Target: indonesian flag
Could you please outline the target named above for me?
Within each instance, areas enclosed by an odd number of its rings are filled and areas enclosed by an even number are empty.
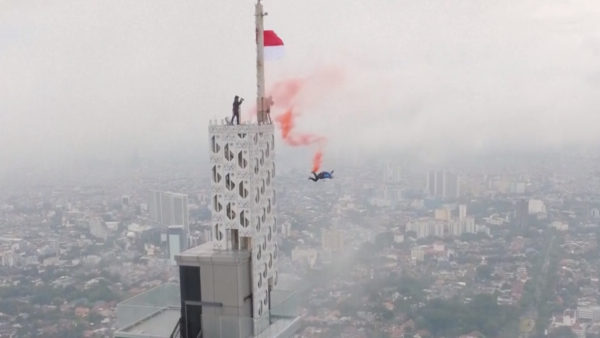
[[[264,56],[266,60],[273,60],[282,58],[284,54],[284,44],[280,37],[272,30],[264,30]]]

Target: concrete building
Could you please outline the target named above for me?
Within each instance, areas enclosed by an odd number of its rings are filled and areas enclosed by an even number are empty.
[[[476,232],[476,228],[475,221],[473,217],[467,217],[464,222],[464,232],[467,233],[474,233]]]
[[[150,213],[153,220],[159,224],[165,226],[176,225],[180,225],[184,226],[184,230],[189,231],[189,221],[188,200],[188,196],[184,194],[172,192],[152,191],[149,203],[150,207]]]
[[[253,318],[257,333],[268,326],[269,294],[270,290],[277,285],[277,272],[275,268],[278,252],[275,227],[275,194],[273,186],[273,180],[275,176],[274,149],[274,130],[272,124],[250,124],[234,125],[213,123],[209,126],[209,133],[211,153],[210,160],[212,192],[212,222],[214,235],[212,245],[216,253],[221,250],[234,252],[241,251],[247,252],[251,266],[248,271],[248,280],[252,285],[247,285],[252,295],[252,309],[247,315]]]
[[[291,223],[289,222],[283,222],[285,223],[281,224],[280,230],[281,232],[281,236],[282,238],[286,238],[290,236],[291,234]]]
[[[0,252],[0,266],[10,267],[14,267],[17,263],[17,257],[18,257],[13,250],[7,250],[3,252]]]
[[[172,337],[179,327],[180,311],[180,292],[178,284],[164,284],[148,291],[137,295],[126,300],[118,304],[116,308],[117,328],[114,334],[114,338],[145,338],[149,337],[166,338]]]
[[[512,182],[510,188],[510,192],[514,194],[524,194],[526,190],[526,183],[524,182]]]
[[[176,265],[175,256],[181,253],[186,247],[186,237],[184,231],[183,226],[179,225],[173,225],[168,227],[167,234],[167,241],[168,253],[170,262],[174,265]]]
[[[405,240],[405,236],[402,234],[395,234],[394,237],[394,242],[397,243],[403,243]]]
[[[463,233],[464,233],[465,226],[463,225],[466,223],[462,222],[458,221],[459,222],[451,222],[450,224],[450,228],[449,232],[454,236],[459,236]]]
[[[585,306],[578,306],[577,309],[577,319],[580,320],[588,320],[593,322],[597,322],[600,321],[600,306],[596,305],[587,305]]]
[[[156,191],[151,191],[149,205],[151,218],[163,228],[165,233],[168,233],[169,227],[176,226],[181,227],[182,245],[180,250],[184,250],[188,248],[189,226],[188,196],[185,194],[170,192]],[[166,251],[170,251],[168,246]]]
[[[437,220],[446,221],[450,221],[452,217],[451,212],[452,211],[448,208],[439,208],[434,210],[434,218]]]
[[[291,259],[294,263],[301,264],[305,264],[311,267],[315,265],[318,257],[318,253],[316,249],[308,248],[297,247],[292,250],[291,255]]]
[[[386,163],[384,170],[384,178],[386,183],[393,184],[400,183],[402,180],[402,168],[398,166],[395,166],[389,163]]]
[[[566,223],[558,221],[553,221],[549,226],[559,231],[568,231],[569,227],[568,223]]]
[[[321,235],[322,249],[330,251],[342,251],[344,247],[344,240],[342,232],[338,230],[334,229],[323,229]]]
[[[431,196],[435,196],[436,194],[436,172],[434,171],[428,171],[426,177],[426,192]]]
[[[442,238],[450,236],[459,236],[465,233],[476,233],[477,229],[474,218],[469,215],[462,220],[451,220],[423,218],[408,222],[405,228],[405,232],[414,232],[418,238],[426,238],[432,236],[434,236]],[[481,228],[481,231],[488,232],[489,228]],[[446,209],[437,209],[440,210],[448,210]]]
[[[527,227],[529,223],[529,202],[526,200],[520,200],[516,203],[515,216],[515,225],[522,228]]]
[[[466,218],[467,214],[467,206],[464,204],[460,204],[458,208],[459,210],[458,214],[459,220],[459,221],[463,221]]]
[[[273,181],[275,177],[275,141],[274,128],[270,120],[268,100],[265,96],[263,48],[263,5],[258,1],[256,5],[257,77],[257,123],[236,123],[232,121],[210,121],[209,126],[209,148],[211,191],[210,198],[212,241],[173,255],[179,267],[179,304],[160,311],[148,311],[148,316],[127,325],[134,334],[144,333],[146,337],[167,337],[176,335],[183,338],[241,337],[290,337],[299,326],[299,317],[295,316],[293,308],[289,303],[294,298],[282,290],[275,290],[278,284],[278,273],[276,267],[279,251],[276,239],[275,194]],[[161,335],[135,330],[136,326],[148,325],[164,315]],[[181,225],[177,219],[170,218],[163,207],[155,204],[153,214],[171,225]],[[122,329],[117,337],[140,337],[123,334],[128,330]],[[178,211],[187,201],[178,205],[172,204],[172,209]],[[177,239],[174,234],[173,243],[176,248]]]
[[[417,238],[425,238],[431,235],[433,230],[432,222],[426,219],[422,219],[424,220],[417,220],[409,222],[406,226],[405,229],[406,232],[413,232],[416,234]]]
[[[433,197],[437,197],[445,199],[454,199],[460,197],[460,184],[459,177],[455,174],[451,172],[447,171],[429,171],[426,176],[426,189],[427,194]]]
[[[108,237],[108,229],[107,229],[104,221],[99,217],[94,217],[89,220],[89,230],[91,235],[97,239],[99,239],[105,241]]]
[[[545,205],[543,201],[534,199],[530,199],[528,203],[528,214],[533,215],[540,214],[544,214],[546,213],[546,209]]]
[[[434,223],[433,230],[433,235],[436,237],[442,238],[446,236],[446,227],[447,229],[446,223],[441,223],[437,222],[439,223]]]
[[[424,246],[417,246],[411,249],[411,260],[415,263],[424,261],[425,255],[425,251],[426,247]]]

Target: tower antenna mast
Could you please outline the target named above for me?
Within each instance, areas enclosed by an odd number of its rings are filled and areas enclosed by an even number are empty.
[[[266,123],[265,90],[264,65],[264,34],[263,17],[268,14],[263,11],[263,7],[260,0],[257,1],[255,8],[256,33],[257,53],[257,120],[258,124]]]

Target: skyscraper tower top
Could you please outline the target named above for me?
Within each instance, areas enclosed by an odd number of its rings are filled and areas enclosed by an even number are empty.
[[[267,108],[265,94],[264,60],[264,32],[263,17],[268,14],[263,11],[263,7],[260,0],[257,0],[255,8],[256,33],[257,51],[257,120],[258,124],[267,123]]]
[[[238,102],[238,124],[233,124],[233,119],[225,123],[209,122],[209,147],[211,192],[210,199],[212,230],[212,241],[182,252],[174,257],[179,267],[180,283],[180,314],[171,306],[162,306],[158,309],[141,310],[138,306],[135,311],[140,312],[139,319],[131,320],[115,336],[134,337],[140,332],[145,335],[149,326],[151,331],[169,331],[169,335],[158,333],[155,337],[290,337],[299,325],[299,318],[290,310],[290,292],[273,290],[278,283],[278,273],[276,267],[278,251],[275,210],[276,202],[274,185],[275,173],[275,143],[274,130],[269,114],[271,100],[265,97],[263,19],[266,14],[259,0],[255,7],[257,54],[257,116],[256,123],[239,124],[239,97]],[[273,316],[272,311],[280,300],[282,305]],[[156,295],[150,294],[141,298],[155,299]],[[126,311],[132,300],[122,305]]]
[[[271,292],[278,282],[278,273],[276,267],[278,251],[275,210],[276,204],[274,184],[275,174],[275,143],[274,130],[269,114],[271,102],[265,95],[264,64],[264,38],[263,19],[266,14],[259,0],[255,7],[257,54],[257,123],[235,124],[210,122],[209,127],[209,140],[211,192],[211,203],[213,238],[211,242],[184,252],[176,257],[180,266],[182,314],[182,333],[189,335],[201,331],[208,336],[216,335],[218,330],[210,316],[233,316],[237,318],[249,317],[250,321],[238,321],[232,337],[245,337],[250,333],[255,336],[259,335],[272,325],[271,308]],[[289,330],[293,325],[283,325]],[[194,321],[200,315],[202,321]]]

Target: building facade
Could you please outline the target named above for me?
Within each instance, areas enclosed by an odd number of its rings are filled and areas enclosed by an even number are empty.
[[[259,318],[269,311],[269,288],[277,285],[277,272],[275,268],[278,251],[276,240],[275,195],[273,180],[275,176],[274,147],[274,129],[272,124],[253,124],[232,126],[214,123],[209,126],[210,160],[211,167],[213,244],[215,249],[228,250],[248,250],[252,252],[251,263],[252,270],[253,318]]]
[[[184,194],[172,192],[155,191],[151,191],[149,205],[150,213],[152,220],[165,227],[175,225],[179,225],[183,226],[185,231],[189,231],[188,195]]]
[[[442,198],[445,199],[454,199],[460,197],[460,182],[459,177],[455,174],[451,172],[447,171],[429,171],[426,175],[426,186],[425,188],[426,192],[429,196]]]

